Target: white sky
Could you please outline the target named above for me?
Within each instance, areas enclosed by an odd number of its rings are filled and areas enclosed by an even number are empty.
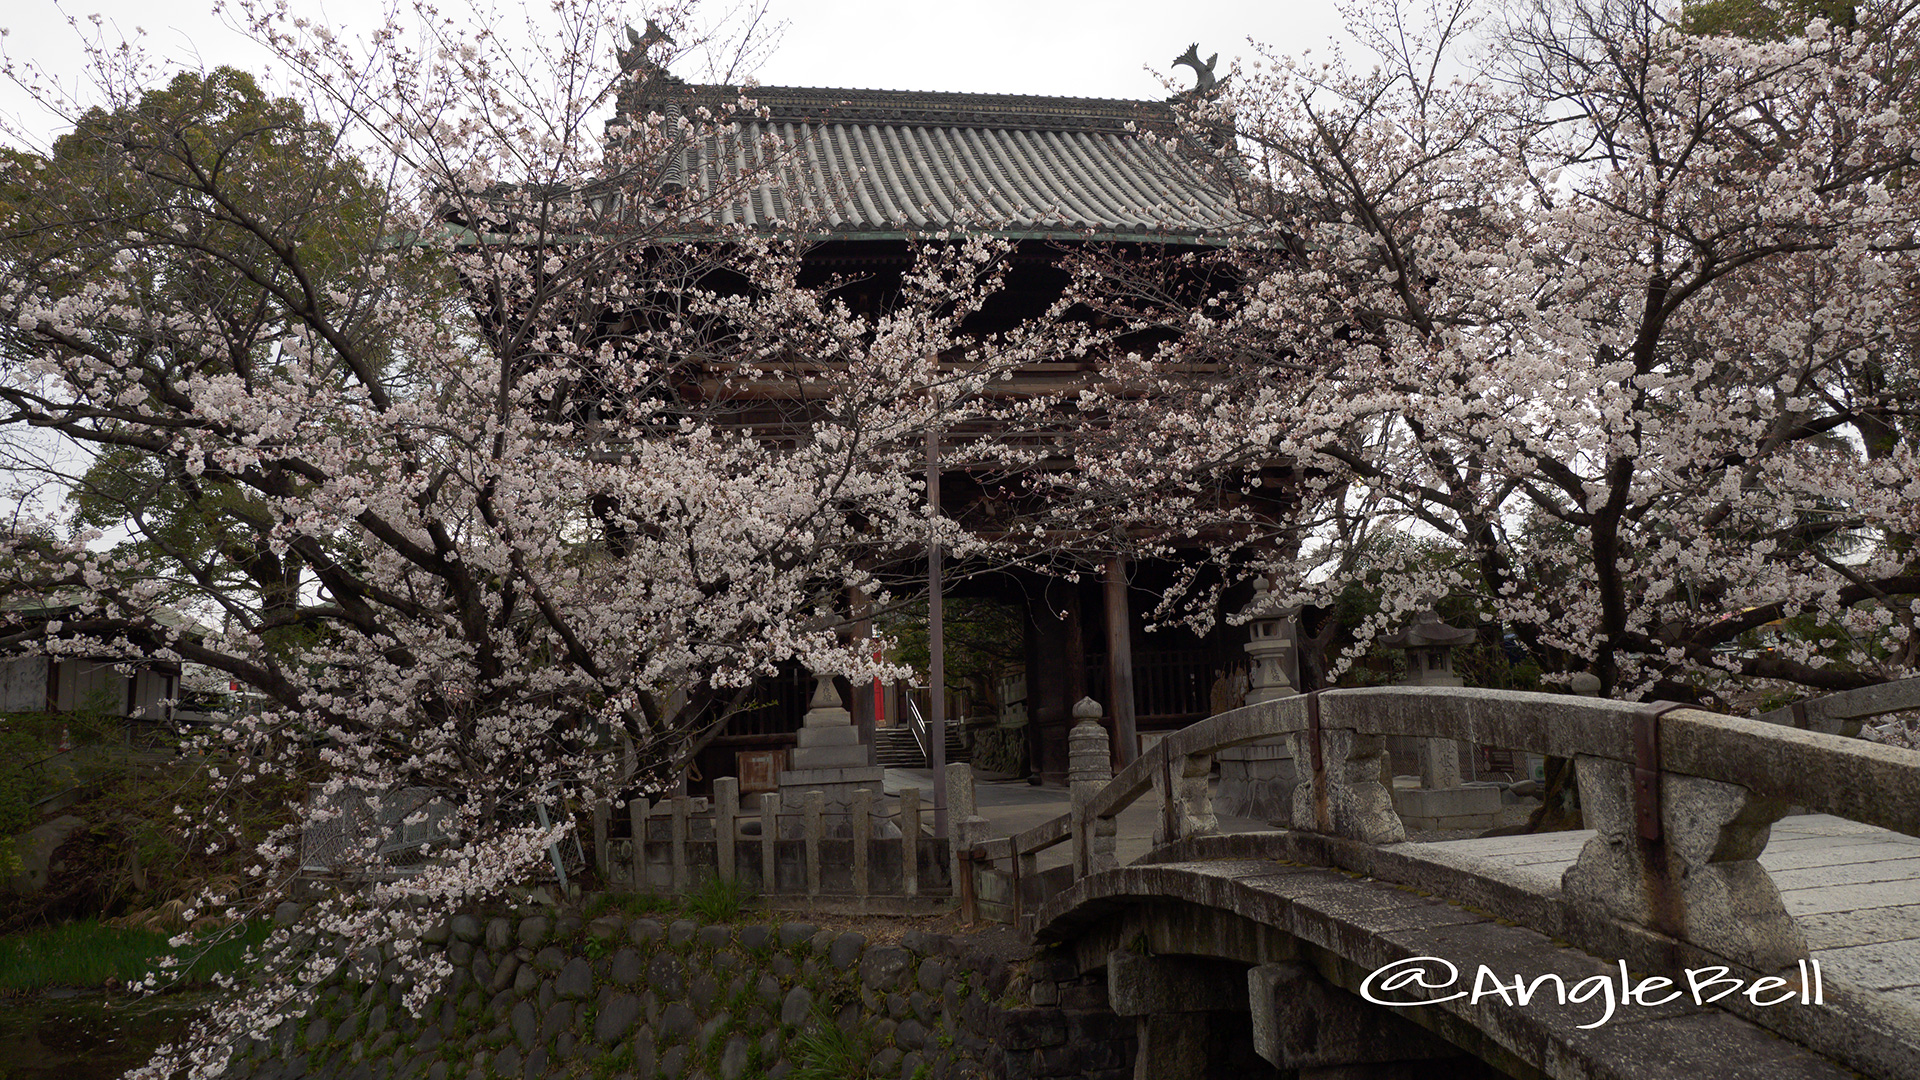
[[[1155,4],[1137,0],[902,0],[771,0],[771,16],[788,24],[778,49],[756,75],[763,84],[1020,93],[1152,99],[1166,94],[1148,67],[1164,72],[1190,42],[1198,41],[1202,58],[1218,52],[1220,74],[1248,52],[1249,36],[1288,53],[1322,49],[1344,22],[1326,0],[1163,0]],[[150,52],[196,70],[227,64],[258,71],[263,65],[259,51],[208,13],[211,0],[16,0],[0,20],[7,33],[0,45],[12,60],[30,59],[74,87],[85,68],[81,43],[65,16],[102,15],[110,39],[143,29]],[[293,10],[338,25],[365,27],[378,20],[379,0],[288,0]],[[54,119],[38,112],[16,87],[0,82],[0,118],[43,139],[56,132]],[[1190,85],[1191,74],[1179,68],[1180,86]],[[633,23],[641,23],[640,4],[632,4]],[[456,10],[460,0],[448,0],[442,11]]]

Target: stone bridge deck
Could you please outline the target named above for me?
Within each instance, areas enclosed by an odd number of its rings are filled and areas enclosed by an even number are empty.
[[[1662,703],[1644,705],[1512,692],[1410,688],[1327,691],[1247,705],[1173,733],[1115,773],[1105,733],[1090,714],[1071,733],[1070,812],[1004,838],[990,838],[969,803],[956,826],[974,892],[989,887],[1038,939],[1071,951],[1082,973],[1105,968],[1117,1013],[1140,1017],[1142,1075],[1175,1077],[1188,1049],[1230,1042],[1233,1009],[1252,1023],[1257,1057],[1283,1070],[1373,1064],[1400,1070],[1462,1052],[1506,1076],[1575,1078],[1866,1076],[1920,1080],[1920,755],[1808,726],[1784,727]],[[1411,843],[1381,778],[1386,736],[1502,745],[1572,762],[1588,832]],[[1291,796],[1282,832],[1229,832],[1213,809],[1209,777],[1216,752],[1253,745],[1285,747]],[[1153,816],[1153,848],[1131,866],[1118,860],[1122,815],[1143,801]],[[1312,1033],[1345,1030],[1353,1036],[1332,1056]],[[1072,855],[1060,870],[1043,870],[1040,855],[1064,844]],[[1418,963],[1435,970],[1386,984],[1381,972],[1410,973]],[[1303,1000],[1348,1019],[1323,1024]]]
[[[1771,875],[1786,909],[1800,925],[1813,958],[1819,959],[1826,979],[1880,995],[1886,1004],[1913,1012],[1913,1030],[1920,1035],[1920,839],[1827,815],[1787,817],[1772,826],[1772,837],[1758,861]],[[1543,895],[1560,893],[1562,873],[1573,864],[1592,830],[1519,836],[1460,840],[1419,845],[1431,859],[1454,861],[1538,890]]]
[[[1618,959],[1568,945],[1554,930],[1565,898],[1561,878],[1593,831],[1354,847],[1294,832],[1242,833],[1194,837],[1155,849],[1141,861],[1081,880],[1042,910],[1041,937],[1080,951],[1083,965],[1097,965],[1104,949],[1145,947],[1150,954],[1209,955],[1279,971],[1305,960],[1348,992],[1360,993],[1368,975],[1425,957],[1446,961],[1458,975],[1452,986],[1381,993],[1410,1002],[1473,989],[1480,964],[1505,984],[1557,974],[1566,986],[1604,975],[1615,985],[1604,994],[1574,1003],[1555,1001],[1551,988],[1526,1005],[1497,996],[1416,1006],[1401,1014],[1510,1076],[1606,1077],[1627,1080],[1667,1077],[1816,1078],[1920,1076],[1920,839],[1820,814],[1782,819],[1762,860],[1779,884],[1783,901],[1805,932],[1825,1004],[1791,1000],[1768,1008],[1700,1006],[1686,999],[1655,1006],[1623,999],[1618,986],[1625,968],[1637,982],[1649,975],[1646,951],[1624,946]],[[1681,967],[1712,966],[1715,957],[1679,956]],[[1846,1068],[1833,1059],[1838,1045],[1847,1045]],[[1445,965],[1422,963],[1430,979]]]

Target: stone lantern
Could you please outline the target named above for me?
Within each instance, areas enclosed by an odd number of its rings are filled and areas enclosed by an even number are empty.
[[[1265,611],[1271,585],[1263,576],[1254,580],[1255,596],[1246,611],[1254,616],[1248,621],[1250,640],[1242,646],[1249,657],[1249,690],[1244,703],[1251,704],[1297,695],[1296,644],[1293,617],[1298,611],[1297,607]]]
[[[1496,787],[1464,785],[1459,766],[1459,743],[1449,738],[1419,739],[1421,782],[1419,790],[1394,789],[1394,805],[1408,828],[1425,829],[1484,828],[1497,824],[1501,803]],[[1453,671],[1453,650],[1476,639],[1476,631],[1446,625],[1430,608],[1397,633],[1378,640],[1383,645],[1407,651],[1407,675],[1402,685],[1433,687],[1460,687],[1463,681]]]
[[[1221,769],[1217,803],[1224,812],[1285,826],[1290,823],[1294,787],[1299,783],[1288,739],[1280,737],[1223,749],[1214,756]],[[1263,577],[1254,579],[1255,596],[1244,612],[1252,616],[1248,623],[1250,640],[1242,646],[1249,658],[1249,680],[1244,702],[1247,706],[1297,695],[1296,642],[1293,617],[1298,608],[1274,609],[1270,603],[1271,584]]]
[[[1473,630],[1453,627],[1445,624],[1433,610],[1429,609],[1396,634],[1378,639],[1381,645],[1406,650],[1408,674],[1403,684],[1418,686],[1461,686],[1462,682],[1453,671],[1453,650],[1474,640],[1477,634]]]
[[[862,743],[846,708],[841,704],[831,672],[819,672],[809,706],[797,735],[791,768],[780,773],[778,781],[783,807],[791,812],[803,808],[808,791],[822,792],[824,809],[836,814],[848,814],[862,791],[874,804],[882,800],[884,775],[882,766],[868,764],[868,746]],[[843,835],[851,835],[850,824]]]

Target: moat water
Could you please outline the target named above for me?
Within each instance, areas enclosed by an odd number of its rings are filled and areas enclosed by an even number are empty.
[[[194,1014],[206,1003],[206,995],[198,993],[170,994],[147,998],[56,991],[48,994],[0,1000],[0,1080],[111,1080],[146,1062],[157,1047],[184,1037]]]

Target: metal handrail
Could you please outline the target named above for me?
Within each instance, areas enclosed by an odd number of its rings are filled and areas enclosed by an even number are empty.
[[[917,703],[911,694],[903,695],[907,707],[909,724],[908,725],[920,749],[924,761],[931,765],[932,761],[930,725],[919,709]]]

